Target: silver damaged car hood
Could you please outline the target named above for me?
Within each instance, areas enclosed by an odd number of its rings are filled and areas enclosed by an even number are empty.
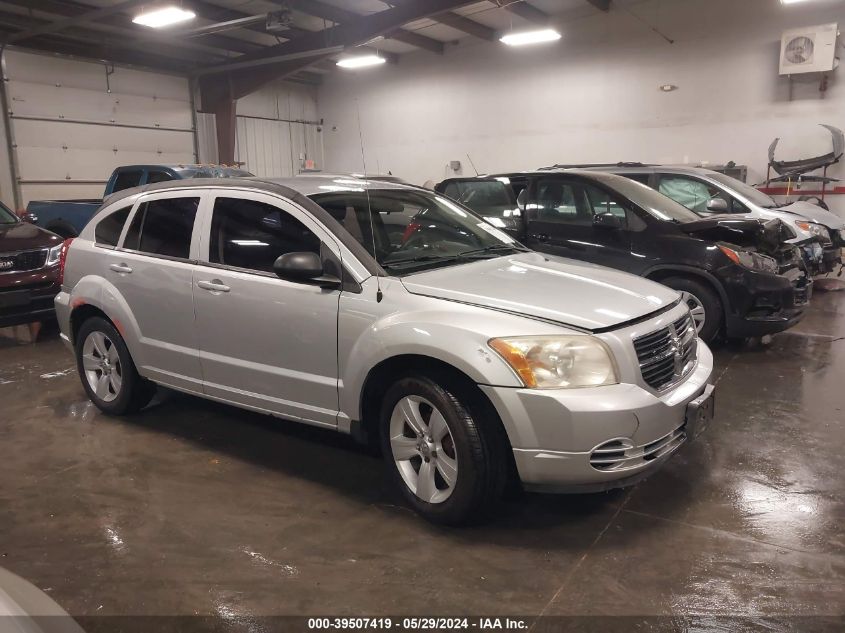
[[[587,330],[608,328],[655,312],[675,302],[678,298],[677,293],[669,288],[636,276],[603,267],[558,257],[533,253],[512,255],[413,274],[401,280],[410,293],[445,299],[549,320]]]
[[[845,229],[845,220],[835,214],[809,202],[803,201],[799,201],[777,208],[776,210],[798,215],[803,217],[815,223],[820,224],[835,230]]]

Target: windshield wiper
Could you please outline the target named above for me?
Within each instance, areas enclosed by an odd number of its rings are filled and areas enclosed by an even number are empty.
[[[532,250],[520,245],[514,245],[498,244],[462,252],[458,254],[458,257],[472,257],[504,252],[529,252]]]

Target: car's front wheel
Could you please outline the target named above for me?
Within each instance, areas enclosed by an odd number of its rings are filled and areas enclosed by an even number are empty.
[[[84,388],[92,402],[105,413],[119,415],[138,411],[150,402],[155,392],[154,384],[144,379],[139,375],[121,335],[109,321],[99,317],[92,317],[82,324],[76,338],[76,355],[78,371]]]
[[[501,423],[458,388],[445,386],[425,376],[416,375],[399,379],[386,393],[381,412],[381,430],[382,450],[393,478],[408,502],[416,511],[431,521],[447,524],[459,524],[483,517],[500,498],[509,473],[509,465],[502,435],[494,425]]]

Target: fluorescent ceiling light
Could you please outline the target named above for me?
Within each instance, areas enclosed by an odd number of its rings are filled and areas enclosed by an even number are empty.
[[[345,68],[358,68],[377,65],[385,63],[387,59],[375,54],[344,58],[336,62],[337,66]]]
[[[805,1],[807,0],[781,0],[781,3],[785,5],[794,4]]]
[[[543,42],[555,41],[561,39],[561,34],[553,29],[544,29],[540,30],[514,33],[509,33],[501,37],[499,41],[511,46],[517,46]]]
[[[174,6],[167,6],[140,14],[133,19],[133,23],[154,28],[159,28],[179,23],[195,18],[196,14],[192,11]]]

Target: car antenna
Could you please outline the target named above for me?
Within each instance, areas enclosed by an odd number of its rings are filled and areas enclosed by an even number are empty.
[[[363,140],[360,112],[360,105],[358,99],[355,99],[356,105],[358,130],[359,134],[359,139],[365,185],[364,187],[367,201],[367,208],[370,226],[373,251],[373,257],[377,262],[376,249],[375,234],[369,190],[367,178],[367,172]],[[376,298],[377,302],[381,302],[383,298],[383,293],[380,286],[380,275],[376,274],[377,284],[377,289]]]
[[[466,155],[472,167],[476,174],[476,177],[480,176],[480,175],[469,154],[468,152]]]

